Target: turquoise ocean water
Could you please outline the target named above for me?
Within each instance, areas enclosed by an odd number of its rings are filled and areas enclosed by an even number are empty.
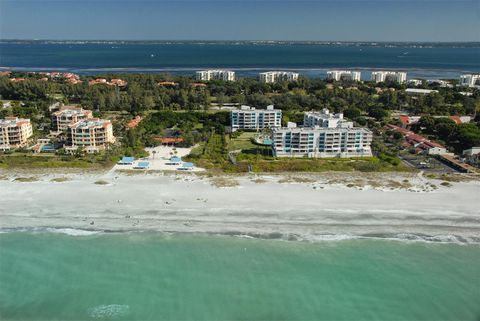
[[[250,239],[217,236],[169,235],[150,233],[97,234],[86,236],[76,236],[54,233],[11,232],[0,234],[0,320],[359,320],[465,320],[478,321],[480,317],[480,246],[381,240],[356,240],[328,241],[313,243]]]

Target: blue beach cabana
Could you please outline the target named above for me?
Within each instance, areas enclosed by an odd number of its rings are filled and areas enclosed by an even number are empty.
[[[184,162],[181,167],[178,168],[178,170],[192,170],[194,167],[193,163],[188,162]]]
[[[135,159],[134,157],[129,157],[125,156],[116,164],[123,165],[133,165],[133,163]]]
[[[180,157],[176,156],[172,156],[167,163],[167,165],[180,165],[182,161]]]
[[[134,169],[148,169],[150,165],[150,163],[148,162],[138,162],[134,167]]]

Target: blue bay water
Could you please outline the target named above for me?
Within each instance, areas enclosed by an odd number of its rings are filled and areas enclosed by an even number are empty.
[[[99,234],[86,236],[75,236],[53,233],[12,232],[0,234],[0,319],[5,320],[359,320],[478,320],[480,313],[480,246],[380,240],[350,240],[312,243],[249,239],[214,236],[184,235],[168,235],[152,233]]]
[[[252,76],[262,70],[273,69],[288,69],[297,70],[307,77],[323,77],[327,69],[336,68],[355,68],[365,70],[363,78],[368,79],[370,70],[384,68],[405,70],[409,72],[409,77],[438,78],[456,78],[462,73],[480,71],[480,48],[472,47],[459,48],[447,47],[422,48],[396,47],[345,46],[307,45],[298,44],[290,45],[279,44],[265,45],[243,44],[130,44],[28,44],[0,43],[0,67],[22,70],[66,70],[85,74],[111,72],[169,72],[175,74],[192,74],[195,69],[217,67],[235,69],[240,76]]]

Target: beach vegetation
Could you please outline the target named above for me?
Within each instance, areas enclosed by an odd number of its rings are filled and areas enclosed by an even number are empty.
[[[94,184],[99,185],[106,185],[110,184],[108,181],[104,180],[98,180],[94,182]]]
[[[18,177],[14,179],[14,181],[19,182],[35,182],[39,180],[38,177],[32,176],[28,177]]]
[[[58,182],[58,183],[62,182],[66,182],[71,180],[70,178],[66,177],[55,177],[57,178],[53,178],[49,181],[54,182]]]
[[[100,159],[95,158],[95,156],[89,155],[85,157],[79,158],[72,155],[68,156],[63,156],[52,154],[41,154],[19,153],[13,153],[8,155],[0,155],[0,168],[8,169],[17,168],[31,169],[32,168],[72,168],[95,169],[104,169],[110,166],[110,162],[106,163]]]
[[[213,186],[221,188],[228,187],[235,187],[240,185],[238,181],[233,178],[229,177],[222,176],[218,176],[210,179],[210,182]]]
[[[288,175],[278,180],[278,183],[313,183],[317,181],[313,178],[311,178],[303,176],[296,176]]]

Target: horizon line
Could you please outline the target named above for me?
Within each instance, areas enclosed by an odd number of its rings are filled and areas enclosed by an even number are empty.
[[[123,42],[121,41],[136,42],[152,42],[154,41],[165,42],[169,41],[174,42],[225,42],[300,42],[313,42],[336,43],[428,43],[432,44],[453,43],[480,43],[480,40],[449,41],[425,41],[417,40],[413,41],[405,40],[337,40],[286,40],[258,39],[225,40],[219,39],[52,39],[44,38],[46,39],[30,38],[0,38],[0,41],[70,41],[75,42],[88,41],[95,42],[103,41],[105,42],[110,41]]]

